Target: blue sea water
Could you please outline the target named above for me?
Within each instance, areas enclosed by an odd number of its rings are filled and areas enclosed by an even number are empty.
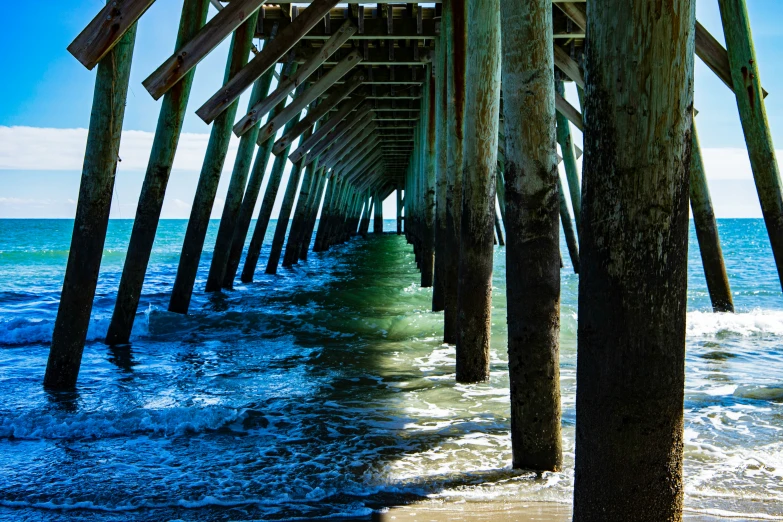
[[[356,239],[271,277],[258,270],[256,281],[209,297],[202,292],[218,223],[211,223],[190,314],[182,317],[165,311],[187,222],[174,220],[160,223],[129,351],[103,345],[133,221],[111,220],[77,392],[46,393],[41,385],[69,247],[72,220],[0,220],[0,517],[17,520],[233,520],[368,516],[372,509],[423,497],[454,503],[496,500],[570,502],[573,475],[577,280],[565,254],[562,284],[561,378],[566,471],[540,475],[510,470],[509,409],[506,353],[504,248],[496,247],[491,381],[477,386],[454,383],[454,348],[439,343],[443,314],[430,312],[431,290],[421,288],[411,248],[397,235]],[[783,297],[763,224],[760,220],[719,220],[719,227],[737,314],[712,314],[694,233],[690,240],[685,412],[686,507],[690,515],[783,520]],[[264,267],[274,226],[270,226],[260,263]]]

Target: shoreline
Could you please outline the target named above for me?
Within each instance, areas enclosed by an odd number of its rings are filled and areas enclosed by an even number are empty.
[[[445,522],[449,521],[476,522],[482,521],[513,522],[570,522],[572,518],[572,505],[552,502],[511,502],[503,500],[492,502],[445,502],[441,500],[427,500],[401,506],[393,506],[382,512],[373,513],[370,519],[374,522]],[[690,511],[686,509],[683,514],[683,519],[689,522],[715,522],[727,520],[734,522],[750,522],[762,520],[783,520],[783,518],[772,516],[749,517],[744,515],[731,516],[727,513],[719,516]]]

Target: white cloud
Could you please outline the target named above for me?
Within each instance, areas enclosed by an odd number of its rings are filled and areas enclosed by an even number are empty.
[[[84,129],[66,129],[0,126],[0,170],[78,171],[82,169],[88,131]],[[149,159],[154,133],[143,131],[123,131],[119,155],[121,160],[119,167],[119,171],[145,171]],[[184,171],[200,171],[209,138],[209,134],[183,133],[180,140],[173,168]],[[230,169],[233,164],[239,140],[232,136],[224,169]]]

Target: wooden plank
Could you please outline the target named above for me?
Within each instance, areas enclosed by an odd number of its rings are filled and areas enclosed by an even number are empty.
[[[67,49],[73,56],[89,70],[93,69],[101,59],[109,53],[124,35],[152,4],[156,0],[116,0],[107,3],[78,36],[72,42]]]
[[[322,101],[316,108],[308,112],[307,116],[296,126],[289,130],[285,134],[275,145],[273,152],[277,155],[281,153],[299,136],[307,129],[306,125],[313,125],[322,117],[360,85],[366,76],[362,71],[354,75],[351,81],[332,93],[327,99]]]
[[[242,135],[262,118],[299,85],[308,78],[338,49],[356,32],[357,28],[350,20],[346,20],[334,35],[324,46],[317,50],[309,60],[297,70],[297,72],[286,80],[280,82],[275,90],[248,111],[247,115],[242,118],[234,127],[234,133],[238,136]]]
[[[306,140],[303,141],[296,150],[289,155],[289,160],[295,163],[301,159],[307,152],[317,144],[348,117],[351,116],[352,111],[358,107],[363,100],[359,97],[342,106],[339,111],[330,117],[327,121],[320,124],[317,131]],[[364,104],[357,114],[358,118],[364,117],[371,109],[370,104]]]
[[[581,113],[563,97],[557,93],[555,93],[555,103],[557,111],[561,113],[564,116],[579,129],[582,131],[584,126]]]
[[[142,83],[153,98],[157,100],[175,84],[179,81],[216,47],[264,4],[265,0],[236,0],[216,15],[188,42],[177,51],[146,79]]]
[[[355,67],[361,61],[361,57],[358,52],[354,52],[345,58],[340,64],[298,96],[278,114],[264,125],[259,132],[258,143],[260,144],[273,137],[279,129],[283,128],[284,125],[294,117],[302,112],[309,104],[320,96],[341,77]]]
[[[196,112],[205,122],[210,123],[261,76],[288,52],[293,46],[297,44],[306,33],[322,20],[326,13],[340,1],[338,0],[315,0],[311,6],[306,9],[287,26],[279,30],[277,36],[266,44],[261,52],[233,77]]]
[[[729,89],[733,89],[728,51],[696,20],[695,42],[696,54],[718,77]],[[766,99],[768,92],[762,88],[763,95]]]

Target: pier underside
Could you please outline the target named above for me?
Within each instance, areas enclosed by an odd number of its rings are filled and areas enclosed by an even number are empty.
[[[726,47],[706,31],[695,18],[695,0],[664,1],[454,0],[431,3],[308,2],[267,3],[262,0],[184,0],[175,50],[141,83],[162,108],[105,342],[128,350],[184,116],[190,109],[210,127],[210,138],[167,304],[168,315],[183,316],[206,297],[233,307],[233,286],[288,277],[290,267],[318,267],[331,254],[353,253],[350,269],[357,279],[393,266],[405,271],[418,292],[431,288],[430,313],[406,320],[431,322],[431,336],[455,357],[450,382],[466,385],[493,381],[502,372],[510,393],[511,464],[515,469],[558,474],[570,458],[575,465],[573,521],[675,521],[683,518],[684,376],[689,211],[693,217],[711,302],[716,313],[735,311],[697,135],[693,91],[694,59],[699,58],[734,92],[778,274],[783,274],[783,197],[744,0],[719,0]],[[137,26],[154,0],[118,0],[107,3],[68,49],[87,69],[97,68],[91,123],[70,254],[43,385],[52,390],[71,390],[77,383],[107,230]],[[329,289],[330,307],[366,312],[355,319],[391,339],[408,325],[389,317],[388,310],[413,297],[380,285],[372,297],[350,287]],[[231,36],[223,86],[207,100],[189,100],[199,61]],[[211,215],[231,137],[240,139],[217,235],[207,242]],[[562,346],[561,284],[567,270],[578,298],[577,334]],[[405,254],[380,247],[401,237],[371,237],[384,231],[384,217],[396,217],[396,232],[411,246]],[[573,359],[567,378],[576,406],[564,419],[561,374],[564,357]],[[388,392],[417,385],[417,378],[388,371]],[[496,299],[498,255],[504,264],[502,316]],[[288,295],[288,302],[307,308],[309,287]],[[293,317],[306,332],[323,318],[305,314]],[[391,196],[397,200],[397,216],[383,216],[383,202]],[[377,356],[360,349],[339,364]],[[575,447],[564,446],[563,427],[573,434]],[[376,322],[366,316],[368,302],[380,312]],[[238,103],[244,92],[251,92],[248,107]],[[280,318],[263,317],[271,329]],[[270,283],[268,302],[278,299]]]

